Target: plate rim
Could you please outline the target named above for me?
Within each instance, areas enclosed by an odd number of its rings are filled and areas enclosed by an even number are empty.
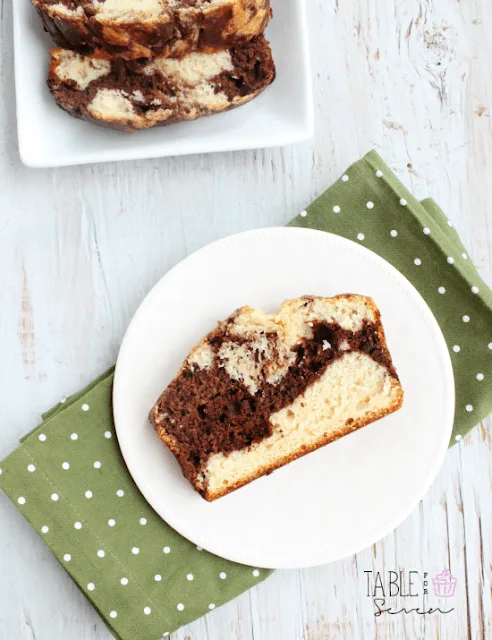
[[[177,272],[187,260],[198,257],[202,253],[214,250],[217,246],[230,243],[248,236],[256,236],[260,233],[282,234],[327,236],[330,241],[343,245],[364,255],[381,266],[397,281],[404,282],[410,290],[428,321],[433,327],[441,358],[446,367],[442,371],[445,387],[449,390],[450,405],[447,409],[448,413],[448,425],[443,419],[443,443],[431,466],[427,471],[424,487],[417,493],[409,505],[381,527],[377,534],[377,538],[362,545],[358,544],[344,551],[343,555],[328,556],[320,563],[324,564],[338,561],[360,552],[392,532],[407,519],[430,489],[444,462],[453,428],[454,422],[456,396],[455,392],[454,375],[451,358],[443,333],[434,315],[422,296],[410,281],[390,263],[373,251],[351,240],[339,235],[319,230],[299,227],[276,226],[258,228],[228,235],[205,245],[182,259],[163,275],[152,287],[139,305],[130,322],[122,340],[115,368],[112,396],[115,430],[123,459],[128,470],[139,491],[158,516],[179,534],[193,543],[198,544],[211,553],[230,561],[249,566],[255,566],[266,569],[298,569],[321,566],[319,562],[298,564],[289,562],[274,567],[266,563],[259,563],[239,559],[229,554],[223,554],[217,546],[194,540],[194,536],[183,530],[173,519],[164,518],[159,507],[154,500],[149,499],[141,487],[139,469],[135,469],[135,475],[128,464],[124,449],[121,443],[118,425],[118,390],[122,373],[122,364],[125,360],[127,340],[138,320],[138,316],[144,312],[144,306],[148,304],[163,281],[173,273]]]

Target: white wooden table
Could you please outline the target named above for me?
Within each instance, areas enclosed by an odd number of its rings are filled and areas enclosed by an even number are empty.
[[[456,225],[482,276],[492,285],[492,75],[491,0],[377,0],[308,0],[316,110],[316,133],[314,141],[292,148],[41,171],[23,168],[17,155],[14,107],[11,2],[0,0],[0,81],[2,88],[0,113],[0,458],[15,448],[20,437],[39,421],[40,413],[64,396],[76,391],[114,362],[126,325],[148,289],[177,261],[208,242],[240,230],[285,223],[335,180],[346,166],[374,147],[418,197],[434,196]],[[175,640],[389,640],[414,639],[471,640],[492,638],[492,434],[490,420],[474,430],[448,453],[445,464],[428,495],[406,522],[377,545],[339,563],[311,570],[279,572],[259,587],[175,634]],[[3,495],[0,499],[0,639],[5,640],[102,640],[111,637],[102,622],[29,525]],[[375,615],[372,599],[366,595],[366,571],[426,571],[431,576],[449,566],[459,582],[452,613]],[[397,609],[415,604],[394,598],[387,601]]]

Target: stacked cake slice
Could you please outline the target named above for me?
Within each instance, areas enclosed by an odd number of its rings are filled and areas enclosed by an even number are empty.
[[[269,0],[33,0],[45,27],[60,47],[52,51],[48,85],[58,105],[72,115],[104,125],[130,131],[189,120],[237,107],[254,98],[272,82],[276,74],[270,48],[263,34],[271,15]]]

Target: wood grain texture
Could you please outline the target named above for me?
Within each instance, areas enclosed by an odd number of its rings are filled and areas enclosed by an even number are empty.
[[[41,171],[21,167],[16,149],[13,77],[11,2],[0,0],[0,80],[4,89],[0,103],[0,458],[14,449],[20,436],[37,423],[41,412],[64,396],[76,391],[114,362],[126,325],[146,292],[168,269],[186,255],[216,238],[255,227],[285,224],[337,178],[347,165],[374,147],[418,197],[433,196],[456,225],[481,275],[492,285],[492,200],[489,189],[492,166],[492,41],[487,28],[492,22],[492,4],[486,0],[377,0],[308,0],[316,106],[316,135],[312,142],[290,148]],[[432,489],[404,524],[375,546],[341,562],[315,569],[277,573],[265,583],[175,634],[175,640],[488,640],[492,635],[492,427],[489,419],[451,450]],[[107,640],[111,635],[45,546],[5,497],[0,497],[0,637],[10,640]],[[459,581],[452,614],[374,616],[374,606],[366,594],[365,571],[414,570],[436,573],[449,566]]]

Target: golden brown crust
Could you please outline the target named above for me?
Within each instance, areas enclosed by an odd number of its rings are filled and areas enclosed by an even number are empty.
[[[151,422],[153,425],[156,432],[161,440],[169,449],[174,455],[182,468],[181,459],[183,452],[173,437],[165,431],[163,427],[158,425],[155,420],[155,407],[149,417]],[[185,476],[199,493],[206,499],[205,492],[205,486],[198,476],[191,477]]]
[[[153,57],[159,55],[170,57],[181,57],[192,51],[201,51],[208,52],[240,45],[263,33],[271,16],[270,0],[230,0],[227,4],[196,11],[193,19],[181,20],[177,17],[171,18],[167,15],[157,20],[148,19],[138,22],[102,22],[95,16],[79,15],[63,16],[56,12],[54,5],[40,0],[32,0],[41,18],[45,29],[60,46],[67,48],[102,48],[121,57],[131,59]]]

